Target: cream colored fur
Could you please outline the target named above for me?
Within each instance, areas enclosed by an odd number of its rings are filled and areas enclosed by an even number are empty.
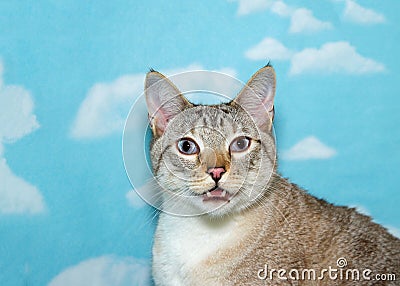
[[[275,146],[271,123],[274,116],[275,74],[271,66],[258,70],[235,100],[229,103],[211,106],[195,106],[187,101],[173,84],[157,72],[149,72],[146,82],[146,98],[149,110],[149,117],[154,136],[151,146],[151,157],[154,173],[160,188],[159,193],[163,200],[162,209],[170,213],[161,212],[154,240],[153,255],[153,275],[156,285],[164,286],[199,285],[400,285],[400,241],[366,216],[358,213],[352,208],[335,206],[316,198],[280,176],[277,172]],[[370,269],[376,274],[395,274],[398,281],[356,281],[339,279],[305,280],[259,279],[258,274],[267,263],[270,269],[313,269],[317,272],[329,267],[337,267],[337,259],[344,257],[348,262],[347,268]],[[230,201],[203,201],[204,196],[216,186],[229,194]],[[188,138],[198,146],[198,152],[187,155],[178,150],[178,143],[183,138]],[[241,152],[232,152],[231,146],[237,137],[246,136],[251,142],[250,147]],[[217,182],[212,179],[208,171],[211,166],[225,169],[221,179]]]

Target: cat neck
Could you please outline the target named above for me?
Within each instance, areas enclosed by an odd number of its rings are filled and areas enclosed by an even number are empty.
[[[281,198],[278,191],[274,191],[280,186],[291,186],[287,181],[278,177],[274,177],[273,180],[263,195],[259,197],[255,203],[251,207],[236,213],[229,214],[222,217],[214,217],[209,215],[205,215],[188,217],[176,216],[162,212],[160,215],[156,233],[153,251],[155,255],[169,259],[169,265],[176,265],[176,269],[168,269],[168,273],[176,271],[178,273],[184,272],[194,268],[198,268],[199,263],[227,250],[245,241],[256,241],[267,234],[272,231],[277,224],[275,220],[280,217],[276,212],[281,212],[280,202]],[[155,263],[160,267],[164,267],[161,260],[159,264]]]

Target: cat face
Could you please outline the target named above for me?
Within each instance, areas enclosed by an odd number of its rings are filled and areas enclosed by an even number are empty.
[[[257,72],[235,99],[231,103],[209,106],[195,106],[185,99],[170,81],[157,72],[150,72],[146,79],[146,99],[149,111],[149,116],[154,138],[151,148],[151,156],[154,175],[162,188],[163,208],[175,213],[196,214],[206,213],[213,216],[220,216],[239,211],[255,203],[257,197],[265,190],[275,166],[275,144],[272,132],[273,100],[275,89],[275,75],[272,67],[268,66]]]

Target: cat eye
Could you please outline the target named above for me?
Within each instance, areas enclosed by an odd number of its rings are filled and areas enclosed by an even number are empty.
[[[241,152],[245,151],[249,148],[251,143],[251,139],[245,136],[240,136],[233,140],[231,144],[230,145],[230,151],[233,152]]]
[[[177,143],[177,149],[178,149],[180,153],[187,155],[191,155],[199,153],[199,148],[195,141],[189,138],[181,138]]]

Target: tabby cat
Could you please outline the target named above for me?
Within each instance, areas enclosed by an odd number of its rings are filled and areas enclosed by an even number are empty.
[[[400,240],[391,235],[387,230],[353,208],[336,206],[309,194],[277,173],[275,146],[272,125],[274,115],[275,73],[273,68],[267,65],[256,72],[232,102],[215,105],[196,105],[189,102],[171,81],[156,71],[149,71],[145,83],[146,100],[153,137],[150,148],[153,172],[160,186],[164,207],[182,213],[191,210],[198,215],[180,216],[161,212],[155,236],[153,250],[153,277],[156,285],[400,285]],[[378,280],[377,274],[384,274],[386,281]]]

